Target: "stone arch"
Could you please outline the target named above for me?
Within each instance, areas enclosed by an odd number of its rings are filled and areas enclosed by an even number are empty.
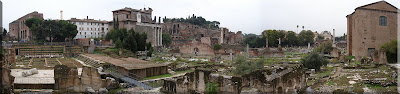
[[[282,87],[278,87],[277,92],[277,94],[283,94],[284,92]]]
[[[194,50],[194,54],[197,55],[199,52],[199,48],[195,47],[197,48],[192,49]]]

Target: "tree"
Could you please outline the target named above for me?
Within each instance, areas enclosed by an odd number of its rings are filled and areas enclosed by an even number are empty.
[[[162,36],[162,42],[164,46],[169,47],[170,46],[172,42],[172,38],[170,34],[163,33]]]
[[[151,57],[154,50],[152,46],[151,47],[151,42],[147,42],[149,43],[146,43],[146,47],[148,52],[147,51],[147,56],[150,57]]]
[[[397,61],[398,56],[397,53],[397,47],[398,49],[397,42],[398,44],[397,40],[392,40],[392,41],[382,44],[382,45],[379,50],[386,50],[386,56],[389,63],[396,63]]]
[[[122,45],[121,40],[118,39],[115,44],[115,48],[122,48]]]
[[[281,38],[281,41],[284,39],[285,33],[281,31],[273,30],[265,30],[267,31],[263,31],[267,33],[268,37],[268,46],[271,46],[278,47],[279,42],[278,39]]]
[[[330,41],[326,41],[322,42],[316,49],[313,50],[320,53],[329,54],[334,48],[332,46],[332,42]]]
[[[7,30],[5,28],[3,31],[3,34],[1,35],[6,36],[7,34]]]
[[[27,25],[34,36],[36,41],[40,41],[40,42],[45,41],[48,36],[49,40],[47,40],[47,41],[64,42],[66,39],[67,38],[71,39],[75,37],[76,36],[78,32],[77,30],[77,26],[66,21],[60,20],[62,21],[48,20],[43,20],[36,18],[30,18],[26,20],[25,25]]]
[[[137,44],[138,51],[145,51],[146,41],[143,36],[142,34],[138,33],[136,34],[135,35],[135,36]]]
[[[213,50],[218,50],[222,48],[222,46],[218,44],[214,44],[213,48],[215,49]]]
[[[287,45],[292,46],[292,47],[296,45],[297,45],[297,38],[296,33],[292,31],[288,31],[286,37],[287,38],[284,38],[283,42]]]
[[[42,20],[38,18],[33,17],[33,18],[26,19],[25,24],[26,26],[31,27],[36,24],[36,25],[41,24],[42,24],[43,20]]]
[[[329,61],[321,55],[316,52],[312,52],[311,54],[307,55],[302,58],[301,58],[300,62],[303,64],[305,68],[312,69],[316,69],[314,70],[319,71],[321,66],[326,65]]]
[[[314,37],[314,33],[310,30],[304,31],[306,30],[302,30],[299,34],[298,37],[299,41],[298,39],[298,43],[300,46],[304,46],[308,45],[308,43],[312,44],[314,40],[313,41]]]

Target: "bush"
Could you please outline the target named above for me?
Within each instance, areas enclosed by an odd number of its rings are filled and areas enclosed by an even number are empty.
[[[246,57],[242,56],[238,56],[235,60],[235,61],[234,65],[236,69],[232,72],[234,72],[234,74],[241,75],[246,74],[258,69],[262,69],[264,67],[264,63],[265,59],[263,58],[259,59],[255,62],[252,62],[248,61]]]
[[[333,50],[332,43],[331,41],[326,41],[322,42],[316,49],[313,50],[317,52],[326,54],[331,52]]]
[[[214,48],[213,46],[214,50],[218,50],[222,48],[222,46],[218,44],[214,44]]]
[[[397,44],[397,40],[391,40],[393,41],[382,44],[382,47],[381,45],[380,50],[386,50],[386,54],[388,62],[391,63],[396,63],[397,61],[397,47],[398,49]]]
[[[309,55],[303,57],[303,59],[302,57],[300,61],[304,66],[305,67],[309,69],[316,69],[314,70],[319,71],[321,66],[326,65],[328,62],[328,60],[321,55],[315,52],[314,52]]]
[[[206,94],[218,94],[218,84],[208,82],[206,85]]]

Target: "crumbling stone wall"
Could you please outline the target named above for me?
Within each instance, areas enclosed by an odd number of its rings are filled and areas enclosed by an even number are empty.
[[[218,93],[240,93],[244,87],[257,89],[258,92],[267,93],[276,93],[280,94],[285,93],[290,93],[303,90],[306,88],[305,73],[303,70],[301,65],[294,64],[292,65],[286,67],[288,68],[281,67],[273,69],[267,69],[259,70],[243,75],[239,77],[215,74],[211,74],[212,70],[202,69],[197,69],[193,72],[185,74],[185,76],[179,78],[166,80],[165,79],[163,87],[161,90],[168,93],[186,93],[190,92],[203,93],[205,92],[206,84],[211,83],[218,84]]]
[[[242,76],[243,81],[242,86],[245,87],[256,88],[258,91],[266,93],[276,93],[278,94],[295,92],[296,91],[300,91],[306,88],[305,73],[302,68],[300,64],[295,66],[286,68],[281,67],[276,69],[270,70],[269,69],[263,70],[258,70],[246,75]]]
[[[278,48],[251,48],[253,49],[249,49],[249,56],[256,57],[260,56],[269,57],[284,57],[284,53],[283,53],[282,49]]]
[[[371,52],[371,56],[374,62],[378,64],[387,64],[388,63],[387,59],[386,52],[385,50],[381,50],[379,51],[375,51]]]
[[[178,49],[180,49],[180,53],[182,53],[186,55],[215,55],[213,48],[211,46],[204,43],[195,42],[191,42],[193,43],[190,43],[183,45]]]
[[[97,69],[89,67],[83,67],[82,72],[80,77],[79,77],[77,68],[70,68],[64,65],[56,65],[54,71],[55,85],[55,89],[63,91],[67,91],[84,92],[87,87],[90,87],[97,91],[98,90],[101,88],[104,88],[109,85],[109,84],[106,83],[111,81],[106,81],[105,79],[101,79],[100,74],[99,74]]]

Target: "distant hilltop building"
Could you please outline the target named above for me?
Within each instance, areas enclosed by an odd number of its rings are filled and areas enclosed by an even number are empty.
[[[74,39],[81,39],[94,38],[98,38],[105,37],[109,30],[109,26],[107,21],[103,21],[99,20],[89,19],[88,17],[85,19],[80,19],[72,18],[69,20],[67,20],[71,23],[76,25],[77,27],[78,33],[75,37]]]
[[[153,47],[157,47],[162,46],[162,29],[160,23],[160,19],[159,22],[156,22],[157,17],[156,16],[153,20],[152,17],[152,11],[154,11],[150,8],[146,9],[147,8],[141,9],[134,9],[126,7],[126,8],[116,10],[112,11],[113,13],[113,21],[111,21],[108,23],[109,28],[119,28],[134,29],[136,33],[137,32],[143,33],[144,32],[146,33],[148,38],[147,38],[146,42],[151,42]]]
[[[347,24],[348,29],[347,34],[348,34],[347,39],[347,50],[348,54],[354,56],[359,59],[365,56],[370,56],[371,52],[379,50],[380,46],[384,43],[393,40],[397,39],[398,27],[398,8],[392,5],[385,1],[381,1],[362,6],[357,7],[353,13],[346,16],[348,25]]]
[[[34,37],[32,32],[30,32],[29,27],[25,25],[26,18],[27,19],[31,18],[33,17],[41,19],[43,19],[43,14],[41,13],[39,13],[35,11],[34,12],[27,14],[24,16],[14,21],[9,24],[9,37],[10,35],[11,39],[18,40],[22,40],[26,41],[33,40]]]

